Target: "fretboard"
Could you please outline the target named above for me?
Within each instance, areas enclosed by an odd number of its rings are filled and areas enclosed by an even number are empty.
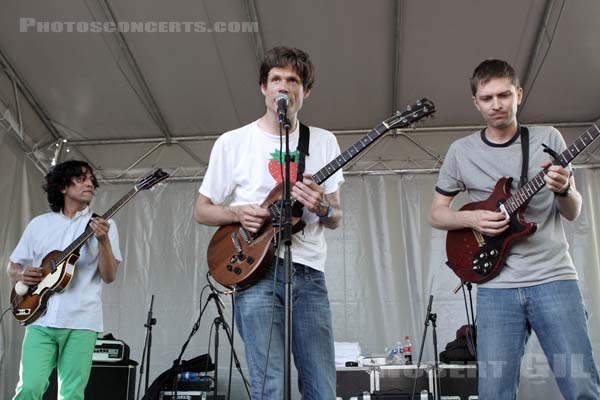
[[[55,265],[59,265],[66,259],[74,252],[80,248],[93,234],[92,229],[88,226],[81,235],[74,240],[68,247],[64,249],[54,261]],[[139,190],[135,187],[134,187],[112,207],[105,213],[101,217],[102,219],[107,220],[109,219],[121,208],[138,193]]]
[[[313,175],[313,179],[317,184],[321,184],[334,174],[337,171],[372,144],[389,130],[389,127],[382,123],[370,132],[352,145],[333,160]]]
[[[515,212],[532,198],[538,191],[544,187],[546,183],[544,178],[548,170],[544,169],[511,196],[507,200],[505,204],[507,211],[511,214]],[[596,139],[600,136],[600,120],[598,120],[582,135],[553,161],[552,164],[566,166],[586,148]]]

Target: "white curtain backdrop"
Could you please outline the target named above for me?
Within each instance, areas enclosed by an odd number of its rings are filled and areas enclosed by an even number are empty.
[[[336,341],[358,341],[365,356],[382,354],[385,347],[411,335],[415,360],[419,348],[427,302],[430,294],[434,295],[433,311],[438,314],[438,332],[439,352],[454,336],[457,328],[466,323],[462,294],[453,295],[452,290],[459,281],[445,265],[445,233],[429,228],[427,217],[436,178],[434,174],[347,177],[342,190],[344,220],[342,228],[327,233],[328,245],[327,277]],[[144,325],[151,295],[155,295],[154,314],[158,322],[154,329],[150,380],[171,366],[199,313],[201,288],[206,284],[206,248],[214,229],[197,225],[191,217],[199,183],[168,182],[153,190],[142,192],[116,216],[124,259],[115,282],[105,286],[103,292],[105,329],[130,345],[132,358],[140,362],[145,335]],[[576,182],[585,199],[581,217],[575,223],[566,223],[569,240],[589,313],[590,330],[596,360],[600,360],[600,213],[600,174],[598,170],[576,170]],[[0,183],[1,248],[0,261],[3,267],[29,219],[47,209],[41,188],[42,177],[11,139],[2,134],[0,138],[0,163],[3,173]],[[7,314],[0,329],[0,396],[5,399],[11,398],[17,379],[23,329]],[[523,366],[520,398],[560,399],[539,345],[532,340]],[[184,360],[209,351],[211,324],[216,315],[215,305],[209,305],[199,331],[191,342]],[[130,189],[130,185],[102,185],[92,207],[96,213],[102,213]],[[219,365],[219,385],[222,393],[226,391],[230,352],[225,337],[221,331]],[[0,280],[0,305],[3,310],[8,307],[11,284],[3,271]],[[233,371],[233,399],[246,398],[238,372]],[[430,330],[425,346],[424,361],[433,359]],[[235,344],[246,374],[242,345],[238,338]],[[230,298],[224,297],[229,317],[231,310]]]

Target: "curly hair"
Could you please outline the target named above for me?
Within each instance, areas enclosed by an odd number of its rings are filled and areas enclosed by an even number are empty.
[[[88,171],[92,176],[93,187],[98,189],[99,185],[91,167],[87,162],[75,160],[70,160],[59,164],[50,169],[45,178],[46,183],[44,184],[43,189],[47,194],[48,203],[53,212],[58,212],[64,208],[64,195],[62,192],[63,189],[73,184],[72,179],[76,177],[85,177]]]
[[[305,90],[310,90],[314,84],[315,76],[315,68],[310,59],[307,53],[297,48],[280,46],[270,49],[266,54],[260,68],[259,84],[264,87],[267,83],[269,73],[272,68],[280,68],[291,67],[297,73],[301,80]]]
[[[519,80],[512,66],[507,61],[496,59],[487,59],[480,63],[473,72],[473,75],[470,79],[470,86],[473,96],[475,96],[478,88],[479,83],[485,84],[493,78],[509,78],[514,86],[518,88],[519,86]]]

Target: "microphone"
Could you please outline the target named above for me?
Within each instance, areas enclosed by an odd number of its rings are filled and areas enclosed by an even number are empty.
[[[287,109],[289,101],[289,99],[288,95],[284,93],[279,93],[275,98],[276,103],[277,105],[277,109],[279,124],[284,124],[286,119],[287,113]]]

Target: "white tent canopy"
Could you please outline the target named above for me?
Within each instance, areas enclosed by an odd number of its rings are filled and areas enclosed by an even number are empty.
[[[389,1],[368,2],[360,1],[191,1],[169,2],[134,0],[120,2],[103,0],[32,2],[6,0],[0,14],[0,59],[4,73],[0,75],[0,109],[11,118],[2,122],[23,142],[23,148],[46,168],[60,139],[67,139],[67,147],[96,166],[106,180],[136,176],[156,164],[171,169],[178,178],[198,177],[205,170],[212,142],[218,134],[256,119],[264,109],[257,81],[259,61],[265,50],[280,43],[307,49],[317,67],[317,84],[300,117],[308,123],[336,131],[344,148],[391,114],[423,97],[432,99],[438,108],[436,118],[415,131],[405,130],[382,140],[347,171],[437,169],[451,141],[475,129],[482,121],[470,101],[468,78],[475,65],[485,58],[506,58],[520,73],[526,96],[519,115],[522,123],[556,123],[568,139],[574,138],[599,117],[600,94],[598,37],[600,5],[596,0],[564,1]],[[147,32],[85,32],[85,26],[73,22],[118,22],[131,31],[139,21],[157,23],[143,27]],[[204,28],[219,27],[226,32],[186,32],[185,23],[200,22]],[[581,164],[599,164],[599,153],[589,152],[576,160]],[[159,24],[176,23],[161,33]]]

